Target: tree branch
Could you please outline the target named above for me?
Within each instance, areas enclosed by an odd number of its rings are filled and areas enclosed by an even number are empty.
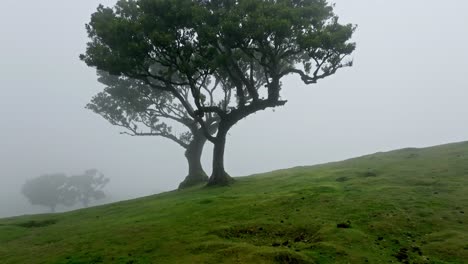
[[[175,136],[167,133],[155,132],[146,132],[148,133],[142,132],[131,132],[133,133],[125,132],[120,132],[120,134],[124,134],[132,136],[159,136],[164,137],[173,141],[178,144],[182,147],[186,149],[188,148],[188,144],[185,143],[179,139]]]

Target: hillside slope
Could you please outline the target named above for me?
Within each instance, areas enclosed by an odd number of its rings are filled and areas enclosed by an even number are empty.
[[[468,141],[422,149],[405,149],[365,156],[344,161],[308,167],[302,167],[239,178],[231,187],[215,188],[198,187],[183,191],[176,191],[119,203],[65,213],[0,219],[0,263],[367,263],[468,263]]]

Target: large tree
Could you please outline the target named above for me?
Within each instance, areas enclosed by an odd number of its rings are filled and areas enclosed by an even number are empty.
[[[102,173],[95,169],[88,169],[83,174],[70,176],[67,180],[66,187],[67,191],[70,192],[72,197],[81,203],[84,207],[88,207],[90,202],[93,200],[99,200],[105,198],[105,194],[102,190],[107,184],[110,181]]]
[[[60,204],[67,206],[72,206],[75,201],[75,197],[72,192],[71,193],[67,187],[67,183],[68,177],[64,174],[46,174],[30,180],[26,181],[21,190],[23,195],[28,199],[31,204],[36,205],[40,205],[44,206],[49,207],[51,212],[55,212],[57,206]]]
[[[287,101],[280,97],[283,77],[292,74],[298,75],[305,84],[312,84],[335,73],[339,69],[353,64],[345,58],[355,50],[355,44],[350,42],[355,27],[350,24],[340,24],[332,6],[325,0],[126,0],[120,0],[112,9],[100,6],[92,16],[87,28],[90,39],[86,52],[81,58],[89,65],[116,75],[140,79],[153,89],[171,93],[185,109],[190,117],[197,121],[207,138],[214,144],[213,161],[213,171],[209,181],[211,185],[226,185],[232,180],[224,168],[224,153],[227,133],[238,121],[257,111],[284,105]],[[219,84],[217,100],[207,100],[206,85],[210,83]],[[217,132],[214,136],[209,133],[207,118],[214,114],[219,120]],[[181,87],[189,87],[190,97],[184,96]],[[236,101],[226,100],[226,95],[232,92],[235,96]]]
[[[87,108],[102,116],[112,124],[124,128],[126,131],[121,133],[133,136],[160,136],[171,140],[185,149],[185,154],[188,164],[188,174],[184,180],[179,186],[180,189],[188,187],[208,181],[208,177],[201,163],[201,158],[204,146],[207,140],[202,129],[197,121],[190,117],[185,109],[174,97],[171,93],[164,91],[153,89],[141,80],[122,76],[111,75],[106,72],[98,71],[99,76],[98,80],[105,85],[104,90],[93,97]],[[216,118],[212,117],[207,122],[211,133],[215,133],[217,125]],[[186,86],[184,91],[180,91],[186,96],[190,93]]]

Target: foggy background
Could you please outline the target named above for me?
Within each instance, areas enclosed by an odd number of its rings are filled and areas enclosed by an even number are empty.
[[[463,0],[436,1],[432,0],[334,0],[340,21],[359,24],[354,39],[357,43],[353,67],[339,71],[333,76],[312,86],[305,86],[296,77],[284,79],[283,98],[289,101],[284,107],[257,113],[238,123],[230,132],[226,150],[226,169],[232,176],[241,176],[301,165],[309,165],[405,147],[421,147],[451,142],[468,140],[468,15],[468,2]],[[47,208],[30,206],[19,191],[25,180],[47,173],[62,172],[69,174],[78,174],[89,168],[97,168],[112,180],[105,189],[112,200],[127,199],[175,189],[186,175],[187,170],[182,148],[170,141],[159,137],[142,138],[119,135],[121,129],[114,127],[101,117],[84,108],[93,95],[104,88],[96,80],[95,69],[88,67],[78,59],[79,54],[84,52],[87,38],[84,26],[99,3],[112,6],[116,1],[82,1],[58,0],[28,1],[1,0],[0,24],[0,217],[29,213],[46,212]],[[207,142],[204,158],[205,170],[210,173],[211,145]]]

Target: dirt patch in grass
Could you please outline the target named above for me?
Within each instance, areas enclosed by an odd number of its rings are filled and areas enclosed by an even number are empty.
[[[363,177],[377,177],[378,175],[379,174],[375,171],[371,170],[366,170],[368,171],[364,171],[362,174]]]
[[[57,223],[57,220],[53,219],[46,219],[48,220],[37,221],[33,220],[25,222],[14,224],[14,225],[26,228],[37,228],[49,226]]]
[[[339,177],[335,180],[338,182],[344,182],[349,180],[351,179],[345,176],[341,176],[343,177]]]
[[[214,202],[214,200],[212,199],[204,199],[198,202],[201,204],[209,204]]]
[[[351,228],[351,223],[348,219],[348,221],[339,223],[337,224],[337,228]]]
[[[311,262],[304,259],[301,255],[292,253],[290,252],[277,252],[273,257],[275,263],[282,264],[306,264],[311,263]]]
[[[319,242],[321,239],[318,233],[319,229],[318,227],[301,227],[278,225],[267,224],[263,225],[256,225],[236,226],[211,232],[222,238],[230,240],[246,242],[257,246],[286,247],[290,247],[295,244],[302,243],[310,244]]]

